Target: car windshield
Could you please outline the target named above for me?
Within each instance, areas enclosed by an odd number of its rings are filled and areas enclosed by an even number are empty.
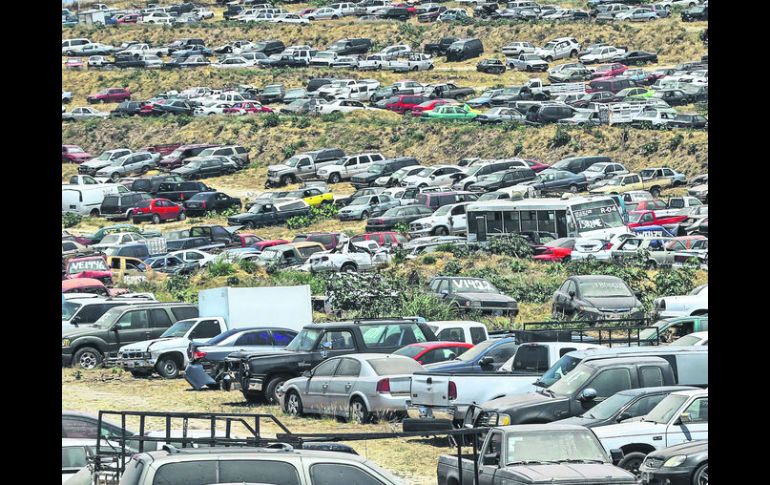
[[[201,164],[201,162],[199,161],[194,161],[187,163],[185,166],[189,168],[200,168]]]
[[[586,169],[587,172],[601,172],[604,170],[605,166],[606,165],[599,164],[595,164]]]
[[[277,94],[281,92],[282,88],[282,86],[269,86],[265,87],[262,94]]]
[[[265,260],[267,261],[279,259],[281,255],[281,251],[270,250],[272,249],[268,248],[256,256],[261,260]]]
[[[106,329],[110,328],[123,312],[122,307],[116,307],[111,309],[106,312],[99,318],[94,323],[94,325],[101,328]]]
[[[687,401],[688,397],[680,394],[670,394],[662,400],[644,417],[644,421],[654,422],[660,424],[668,424],[676,411]]]
[[[459,278],[450,280],[451,289],[453,293],[462,293],[466,292],[471,293],[486,293],[499,294],[499,290],[487,280],[471,278]]]
[[[579,231],[586,231],[619,227],[623,226],[623,222],[618,210],[618,206],[611,200],[599,200],[575,205],[572,208],[572,212],[577,222]]]
[[[593,374],[593,370],[591,368],[584,366],[578,366],[562,378],[553,383],[548,389],[554,393],[560,395],[566,395],[571,396],[586,383]]]
[[[286,347],[287,350],[294,351],[309,351],[313,350],[315,344],[322,331],[318,329],[303,329]]]
[[[481,354],[488,348],[499,341],[494,339],[490,339],[480,343],[469,349],[456,358],[456,360],[465,361],[472,361]]]
[[[633,295],[629,289],[623,281],[619,279],[615,280],[605,279],[600,280],[594,280],[582,281],[579,283],[581,295],[585,298],[597,298],[620,297],[629,297]]]
[[[121,238],[122,234],[118,233],[119,234],[113,234],[107,235],[103,238],[102,239],[99,244],[115,244],[119,243]]]
[[[411,375],[412,373],[424,370],[422,366],[419,363],[412,359],[407,359],[386,357],[372,359],[367,361],[378,376],[396,375],[405,374]]]
[[[550,386],[566,375],[580,363],[580,359],[568,355],[564,355],[558,360],[554,364],[549,370],[545,372],[538,382],[544,387]]]
[[[606,419],[610,418],[614,415],[624,406],[635,397],[632,395],[621,393],[616,393],[598,404],[582,415],[582,417],[590,419]]]
[[[505,459],[505,465],[520,463],[539,462],[582,461],[607,463],[606,454],[592,431],[587,430],[553,431],[539,431],[523,433],[511,432],[507,434],[507,453]]]
[[[453,208],[453,206],[449,205],[445,205],[436,210],[433,214],[433,216],[443,216],[448,215]]]
[[[62,321],[69,321],[75,314],[82,305],[82,304],[75,303],[70,301],[64,301],[62,304]]]
[[[165,338],[182,337],[192,328],[196,321],[194,320],[182,320],[184,321],[179,321],[174,324],[163,333],[159,338]]]
[[[355,206],[366,205],[369,203],[370,197],[368,196],[364,196],[362,197],[358,197],[353,200],[350,204],[350,206]]]

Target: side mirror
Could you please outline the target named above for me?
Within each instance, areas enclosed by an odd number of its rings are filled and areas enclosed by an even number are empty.
[[[619,449],[611,449],[610,452],[610,456],[613,464],[616,465],[624,458],[624,454],[623,450]]]
[[[491,453],[489,454],[485,454],[483,457],[483,465],[488,466],[495,466],[499,464],[499,454],[497,453]]]
[[[689,413],[681,413],[675,424],[679,425],[683,425],[691,422],[690,418]]]
[[[493,357],[489,356],[485,356],[479,360],[479,365],[482,366],[491,366],[494,361]]]
[[[324,350],[331,350],[332,348],[332,343],[330,342],[322,342],[321,345],[321,349]]]
[[[596,390],[592,388],[585,388],[578,396],[578,400],[582,402],[587,402],[592,401],[596,398],[597,394]]]
[[[312,377],[312,372],[309,370],[305,370],[302,374],[303,377],[310,378]]]
[[[570,299],[574,299],[574,298],[576,294],[574,290],[570,290],[568,293],[570,297]]]

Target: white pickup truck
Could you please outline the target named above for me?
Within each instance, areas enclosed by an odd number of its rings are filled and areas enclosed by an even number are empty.
[[[448,429],[462,422],[469,405],[482,403],[499,397],[524,394],[531,392],[541,387],[548,387],[563,376],[558,374],[544,375],[557,360],[570,351],[602,347],[598,345],[567,342],[532,342],[520,345],[513,356],[495,372],[419,372],[412,375],[410,398],[407,402],[407,411],[409,418],[404,419],[403,426],[404,431],[420,431],[440,429]]]
[[[417,71],[432,70],[434,67],[434,61],[433,57],[427,54],[417,53],[411,53],[407,59],[393,60],[388,63],[388,69],[398,72]]]
[[[531,78],[523,85],[530,89],[534,95],[544,93],[552,97],[564,94],[585,94],[585,85],[582,83],[570,83],[548,84],[543,84],[542,80],[535,78]]]

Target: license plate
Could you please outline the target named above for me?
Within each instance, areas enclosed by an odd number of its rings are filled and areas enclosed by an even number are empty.
[[[641,474],[642,482],[645,483],[649,483],[650,479],[650,475],[649,472],[642,472]]]

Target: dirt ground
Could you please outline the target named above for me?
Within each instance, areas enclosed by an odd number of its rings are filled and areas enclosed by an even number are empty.
[[[294,418],[284,415],[278,406],[247,405],[239,391],[193,391],[184,379],[164,380],[159,378],[137,379],[122,371],[107,369],[80,371],[65,367],[62,371],[62,409],[96,414],[101,410],[255,413],[272,413],[294,433],[339,432],[387,432],[400,431],[400,426],[388,422],[363,425],[354,425],[327,418]],[[439,455],[453,452],[446,439],[430,440],[419,438],[348,442],[359,454],[373,461],[413,485],[436,484],[435,471]],[[274,425],[264,425],[263,430],[267,436],[274,436],[280,429]],[[148,421],[148,429],[162,429],[161,423]],[[138,424],[128,419],[128,427],[138,430]]]

